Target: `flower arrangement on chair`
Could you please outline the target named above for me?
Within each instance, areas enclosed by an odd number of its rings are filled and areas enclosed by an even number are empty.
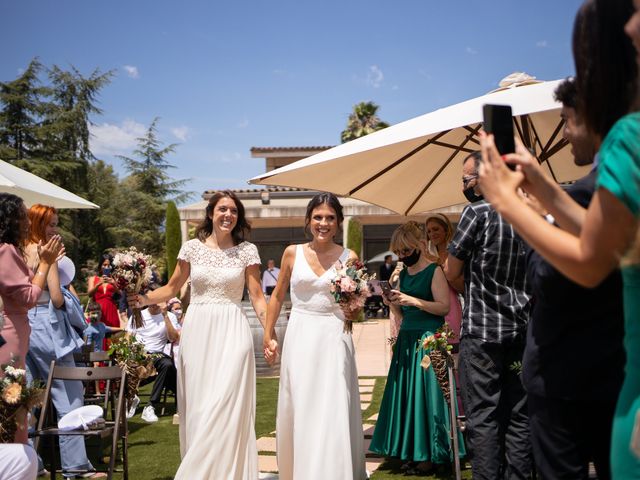
[[[145,352],[144,345],[138,342],[133,337],[124,336],[112,341],[109,351],[110,355],[117,364],[126,371],[127,384],[125,390],[125,398],[129,406],[137,394],[140,381],[151,376],[155,375],[156,371],[153,365],[156,355]]]
[[[422,342],[422,346],[427,352],[420,365],[425,369],[433,367],[435,375],[448,404],[450,400],[450,385],[448,373],[448,367],[453,365],[454,360],[451,352],[453,347],[449,344],[449,340],[456,337],[454,333],[446,322],[435,333],[424,338]]]
[[[360,260],[350,259],[343,263],[340,261],[336,262],[335,267],[336,273],[335,277],[331,279],[330,287],[330,291],[336,301],[344,310],[351,311],[364,307],[365,301],[367,297],[371,296],[371,291],[368,282],[375,278],[375,274],[371,275],[367,274],[363,263]],[[348,333],[352,333],[352,320],[344,320],[344,331]]]
[[[29,411],[34,407],[42,404],[43,400],[44,389],[41,382],[35,382],[31,385],[27,385],[26,378],[26,370],[13,367],[17,361],[14,356],[9,364],[2,366],[2,377],[0,380],[0,443],[13,443],[15,434],[18,428],[24,428],[24,420]]]

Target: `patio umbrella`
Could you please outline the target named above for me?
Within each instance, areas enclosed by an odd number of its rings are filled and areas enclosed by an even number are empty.
[[[12,165],[4,161],[0,160],[0,192],[11,193],[22,198],[27,207],[39,203],[61,209],[96,209],[101,207],[33,174]]]
[[[392,261],[398,261],[398,256],[394,253],[390,251],[385,251],[365,261],[366,264],[373,263],[384,262],[385,258],[388,254],[392,256]]]
[[[461,190],[462,160],[468,153],[479,149],[478,133],[482,125],[482,105],[487,104],[511,105],[514,117],[514,131],[536,155],[549,175],[559,182],[571,181],[588,174],[588,167],[575,167],[568,144],[562,137],[563,122],[559,114],[561,105],[553,99],[553,91],[561,81],[538,82],[527,76],[526,80],[482,96],[429,113],[395,125],[253,178],[248,182],[256,184],[295,187],[331,192],[337,195],[356,198],[391,210],[403,215],[417,214],[466,202]]]

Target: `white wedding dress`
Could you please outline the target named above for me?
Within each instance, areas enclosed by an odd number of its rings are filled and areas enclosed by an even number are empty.
[[[280,480],[362,480],[367,478],[365,460],[359,389],[352,337],[343,331],[343,315],[329,291],[330,280],[335,273],[333,266],[319,277],[314,273],[306,260],[301,245],[297,245],[291,277],[291,291],[292,309],[283,346],[277,416],[277,455]],[[348,258],[348,249],[340,256],[343,261]]]
[[[182,245],[178,258],[190,262],[191,278],[191,300],[183,324],[178,361],[178,404],[180,416],[180,445],[182,460],[175,478],[186,480],[256,480],[258,476],[257,448],[255,434],[255,364],[252,336],[248,322],[240,303],[244,287],[245,270],[247,266],[260,263],[259,253],[253,244],[246,242],[225,250],[213,250],[195,238]]]

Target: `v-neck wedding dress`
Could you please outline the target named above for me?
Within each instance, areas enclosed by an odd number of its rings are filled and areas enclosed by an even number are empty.
[[[330,280],[336,269],[332,267],[319,276],[312,270],[305,257],[302,246],[298,244],[291,276],[291,290],[292,310],[283,347],[277,418],[277,455],[280,480],[366,480],[364,447],[358,379],[352,337],[343,330],[344,316],[329,290]],[[349,251],[345,250],[339,260],[346,261]]]

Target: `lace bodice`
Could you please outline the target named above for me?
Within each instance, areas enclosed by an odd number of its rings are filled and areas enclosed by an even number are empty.
[[[190,303],[240,303],[245,283],[245,277],[244,272],[247,266],[261,263],[256,246],[248,242],[243,242],[236,246],[223,250],[212,249],[196,238],[183,244],[178,255],[178,259],[190,262],[191,282],[191,298]]]
[[[293,308],[321,314],[334,314],[342,317],[342,312],[329,290],[330,282],[335,273],[335,267],[331,267],[320,276],[313,271],[305,258],[302,245],[297,245],[295,259],[290,282],[291,288],[291,299]],[[348,257],[349,251],[345,249],[339,260],[345,261]]]

